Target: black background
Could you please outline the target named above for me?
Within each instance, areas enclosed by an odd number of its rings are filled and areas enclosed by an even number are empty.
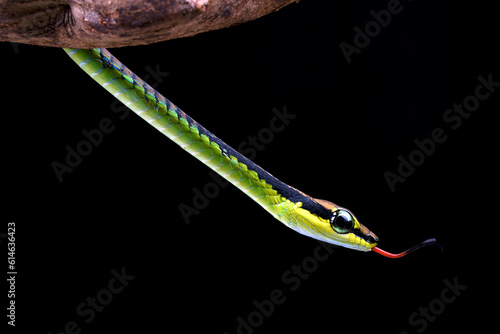
[[[386,9],[388,1],[324,1],[304,0],[258,20],[232,28],[153,45],[110,50],[138,76],[148,75],[147,67],[170,73],[158,85],[159,91],[224,141],[235,147],[268,126],[275,108],[297,115],[253,160],[283,181],[315,197],[328,199],[353,211],[359,220],[379,236],[381,248],[396,252],[434,236],[445,249],[429,248],[399,260],[338,248],[292,291],[281,275],[311,256],[318,243],[284,227],[233,187],[226,187],[187,225],[177,207],[182,203],[192,205],[193,188],[202,189],[211,180],[208,169],[133,114],[121,121],[113,110],[113,98],[80,70],[62,50],[4,43],[0,47],[2,63],[2,162],[3,170],[2,233],[10,220],[16,222],[17,292],[17,329],[32,327],[41,333],[60,333],[68,322],[75,321],[83,333],[150,331],[237,333],[237,317],[245,318],[256,309],[252,302],[268,299],[272,290],[282,289],[286,299],[253,333],[322,332],[440,333],[472,326],[478,333],[493,324],[495,265],[492,252],[497,242],[497,217],[496,152],[500,87],[454,131],[442,118],[445,111],[474,93],[480,76],[499,82],[498,24],[493,9],[426,1],[402,2],[403,10],[348,63],[338,46],[342,41],[353,45],[354,29],[374,20],[369,11]],[[115,128],[61,183],[50,165],[55,161],[64,162],[66,145],[74,147],[83,139],[82,130],[95,129],[103,118],[110,118]],[[407,158],[416,148],[414,141],[428,139],[435,128],[443,128],[448,138],[392,192],[383,175],[387,170],[397,174],[399,154]],[[107,287],[114,269],[136,277],[88,324],[76,311],[78,305]],[[426,327],[409,324],[409,317],[421,307],[438,305],[446,280],[468,287]]]

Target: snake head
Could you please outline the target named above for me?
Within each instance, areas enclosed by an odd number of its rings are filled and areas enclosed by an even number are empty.
[[[325,200],[317,199],[312,198],[321,210],[307,210],[300,206],[295,209],[298,217],[295,226],[290,226],[298,232],[316,239],[322,241],[348,248],[363,251],[369,251],[377,245],[378,237],[372,232],[358,221],[352,212],[333,203]]]
[[[394,254],[381,249],[377,247],[378,237],[358,221],[356,217],[348,210],[326,200],[312,199],[317,203],[332,213],[327,220],[318,216],[311,220],[312,224],[318,227],[315,238],[321,240],[348,248],[364,251],[372,251],[386,257],[394,259],[403,257],[423,247],[432,245],[437,246],[442,250],[442,246],[436,242],[434,238],[426,240],[402,252]],[[326,228],[326,221],[329,221],[330,229]]]

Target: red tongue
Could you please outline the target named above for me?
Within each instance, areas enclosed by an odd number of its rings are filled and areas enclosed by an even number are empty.
[[[372,250],[377,253],[386,257],[391,258],[399,258],[411,253],[423,247],[431,245],[436,245],[440,247],[441,247],[436,241],[436,239],[428,239],[418,244],[403,252],[396,254],[390,253],[383,250],[377,247],[373,247]]]

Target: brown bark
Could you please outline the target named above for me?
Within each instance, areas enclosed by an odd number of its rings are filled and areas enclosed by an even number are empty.
[[[208,31],[227,27],[258,18],[297,0],[112,0],[0,0],[0,41],[5,41],[46,46],[80,48],[103,47],[118,47],[148,44],[166,40],[189,36]]]

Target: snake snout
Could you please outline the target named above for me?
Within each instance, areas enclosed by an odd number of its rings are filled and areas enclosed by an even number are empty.
[[[379,239],[376,235],[367,228],[364,225],[360,224],[360,231],[365,237],[366,242],[370,243],[377,243]]]

